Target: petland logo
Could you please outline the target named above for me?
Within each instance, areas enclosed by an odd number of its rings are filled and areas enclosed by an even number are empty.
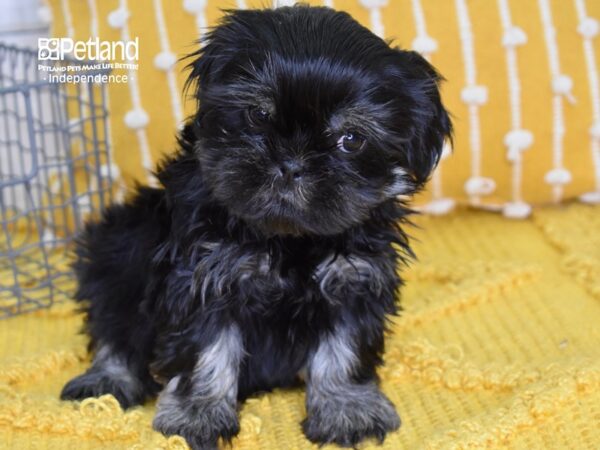
[[[86,41],[75,41],[70,38],[38,38],[38,60],[64,61],[66,57],[70,57],[80,61],[86,60],[91,61],[113,61],[117,60],[126,61],[137,61],[139,54],[139,37],[132,41],[102,41],[98,38],[91,38]]]
[[[42,77],[51,83],[127,83],[134,78],[134,72],[138,70],[139,44],[139,37],[134,40],[126,41],[103,41],[98,38],[90,38],[86,41],[75,41],[70,38],[38,38],[38,71],[46,74]],[[116,69],[121,72],[113,73]]]

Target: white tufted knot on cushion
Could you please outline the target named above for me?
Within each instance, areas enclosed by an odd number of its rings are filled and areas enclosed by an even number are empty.
[[[583,37],[588,38],[593,38],[599,34],[600,30],[600,25],[599,21],[595,19],[590,17],[585,17],[579,24],[577,30]]]
[[[572,78],[567,75],[563,74],[559,74],[554,77],[552,81],[552,88],[555,94],[560,95],[564,95],[570,103],[575,103],[575,99],[572,94],[571,91],[573,87],[573,82]]]
[[[45,5],[44,6],[40,6],[37,10],[37,16],[40,22],[47,25],[51,23],[53,18],[51,8]]]
[[[495,182],[493,179],[485,177],[472,177],[467,180],[464,186],[465,192],[469,195],[489,195],[495,190],[496,186]]]
[[[77,205],[80,207],[87,208],[91,207],[91,200],[89,196],[87,195],[83,196],[81,196],[77,198]]]
[[[126,23],[130,16],[129,10],[123,8],[119,8],[110,12],[107,19],[110,27],[117,29],[122,28]]]
[[[599,191],[595,191],[582,194],[579,198],[582,202],[590,204],[600,204],[600,189]]]
[[[504,33],[502,39],[502,45],[506,47],[514,47],[518,46],[523,45],[527,42],[527,36],[525,32],[520,27],[514,26],[510,26],[512,27],[507,28]]]
[[[43,230],[43,232],[41,240],[46,243],[55,243],[57,239],[57,237],[54,232],[50,229],[45,227]]]
[[[118,179],[120,176],[120,170],[119,168],[116,164],[112,163],[110,164],[102,164],[100,167],[100,173],[101,177],[105,178],[109,178],[113,180]]]
[[[82,123],[82,119],[79,117],[71,117],[68,122],[69,128],[69,129],[73,130],[77,130],[81,128],[80,127]]]
[[[435,52],[438,48],[438,44],[436,40],[429,36],[423,35],[425,36],[419,36],[415,38],[412,42],[412,48],[413,50],[423,54],[429,54]]]
[[[554,77],[552,81],[552,85],[553,91],[557,94],[569,94],[573,87],[573,80],[567,75],[561,74]]]
[[[138,108],[139,109],[134,109],[127,112],[124,118],[124,121],[127,127],[133,129],[139,129],[143,128],[147,125],[149,121],[149,117],[145,110]]]
[[[591,126],[589,130],[590,134],[593,138],[600,139],[600,122],[596,122]]]
[[[154,59],[154,64],[156,68],[160,70],[167,71],[175,64],[177,59],[175,54],[169,51],[165,51],[157,54]]]
[[[198,14],[202,12],[203,12],[207,5],[207,1],[205,0],[184,0],[183,3],[183,9],[187,12],[191,14]]]
[[[425,212],[434,215],[443,215],[448,213],[454,209],[455,205],[455,200],[450,198],[440,198],[431,201],[425,205],[423,208]]]
[[[571,182],[572,178],[570,171],[564,168],[555,168],[546,173],[545,178],[546,183],[553,185],[565,185]]]
[[[520,201],[516,201],[514,202],[510,202],[505,204],[502,211],[503,215],[508,218],[517,219],[523,219],[528,217],[531,213],[532,207],[527,203]]]
[[[507,153],[507,157],[509,161],[514,161],[518,158],[519,153],[525,150],[531,146],[533,142],[533,134],[527,130],[519,129],[510,131],[505,135],[504,140],[504,144],[508,149]]]
[[[486,103],[488,98],[488,94],[487,87],[480,85],[471,85],[473,86],[468,86],[462,89],[461,94],[461,98],[463,102],[472,105],[482,105]]]
[[[525,149],[531,146],[533,142],[533,134],[528,130],[520,129],[510,131],[506,134],[504,138],[504,142],[505,146],[509,147],[516,147],[520,149]]]
[[[57,194],[61,192],[62,185],[61,180],[62,180],[64,175],[63,172],[64,171],[51,169],[50,172],[50,178],[49,189],[52,194]]]
[[[388,0],[360,0],[360,2],[364,7],[369,8],[381,8],[387,6],[388,2]]]

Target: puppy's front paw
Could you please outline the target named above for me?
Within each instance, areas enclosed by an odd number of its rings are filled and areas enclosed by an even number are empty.
[[[344,447],[353,447],[365,438],[374,437],[381,443],[385,438],[387,432],[397,430],[400,425],[400,420],[394,406],[387,397],[374,386],[353,386],[345,396],[341,393],[337,396],[315,394],[308,402],[308,416],[302,424],[304,433],[309,440],[316,443],[335,443]]]
[[[153,422],[153,427],[167,436],[174,435],[179,435],[185,438],[189,446],[194,450],[218,450],[218,439],[222,437],[225,441],[229,441],[239,433],[239,424],[236,412],[232,406],[225,402],[199,407],[184,404],[165,406],[164,401]]]

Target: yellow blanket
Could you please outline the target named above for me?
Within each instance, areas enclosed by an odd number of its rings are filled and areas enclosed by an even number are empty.
[[[559,209],[538,210],[530,221],[510,222],[489,213],[464,211],[443,218],[421,217],[411,234],[421,241],[415,245],[420,261],[405,272],[408,283],[403,293],[404,315],[396,320],[387,344],[386,363],[381,372],[383,389],[396,405],[404,422],[399,432],[388,435],[384,449],[411,449],[500,448],[531,449],[551,448],[594,449],[600,448],[600,208],[572,205]],[[78,403],[60,402],[57,397],[63,384],[88,366],[84,337],[77,334],[82,319],[68,303],[47,310],[0,321],[0,448],[21,449],[185,449],[185,443],[179,437],[165,438],[151,429],[154,403],[123,413],[111,396]],[[299,424],[304,415],[303,394],[301,390],[273,393],[248,401],[241,409],[241,434],[234,440],[233,449],[315,449],[302,435]]]

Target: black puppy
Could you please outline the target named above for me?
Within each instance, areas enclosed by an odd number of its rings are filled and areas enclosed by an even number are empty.
[[[397,197],[411,195],[424,185],[452,128],[438,92],[439,74],[417,53],[393,49],[345,13],[318,7],[295,6],[276,9],[229,12],[193,56],[191,80],[197,87],[198,112],[180,135],[180,150],[157,171],[161,189],[140,188],[130,203],[109,207],[100,223],[89,223],[77,247],[78,300],[84,301],[94,360],[90,369],[64,386],[63,400],[113,394],[124,407],[140,404],[160,391],[154,427],[164,434],[182,434],[193,448],[215,448],[220,437],[228,440],[238,433],[237,402],[256,392],[294,385],[302,377],[307,387],[304,432],[311,441],[352,446],[367,436],[382,439],[401,423],[392,403],[378,390],[376,368],[382,361],[386,315],[394,315],[400,282],[396,266],[412,255],[401,227],[409,211]]]

